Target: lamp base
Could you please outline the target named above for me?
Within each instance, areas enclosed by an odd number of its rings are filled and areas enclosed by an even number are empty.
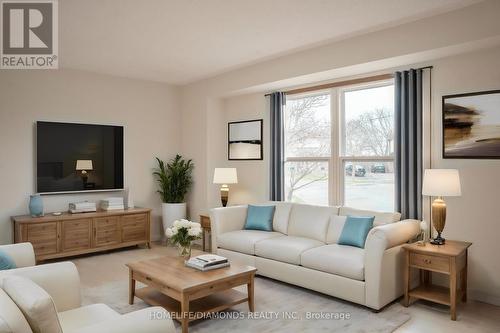
[[[430,243],[434,245],[444,245],[445,243],[445,239],[441,237],[441,233],[439,233],[437,237],[431,240]]]
[[[228,202],[229,193],[229,189],[227,185],[223,184],[225,185],[222,185],[220,190],[221,198],[221,202],[223,207],[226,207]]]
[[[432,206],[432,219],[433,225],[436,230],[438,234],[437,237],[430,241],[431,244],[436,245],[441,245],[445,244],[445,239],[441,237],[441,234],[444,229],[446,220],[446,205],[444,201],[441,197],[439,197],[433,201]]]

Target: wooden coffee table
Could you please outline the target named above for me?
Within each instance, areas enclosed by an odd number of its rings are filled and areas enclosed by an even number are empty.
[[[158,258],[126,264],[129,268],[129,304],[133,304],[134,295],[151,305],[163,307],[172,314],[172,318],[181,322],[183,333],[187,333],[189,321],[200,319],[207,314],[224,310],[241,303],[248,302],[250,312],[254,312],[254,277],[257,270],[253,267],[233,264],[229,267],[203,272],[184,266],[184,259],[174,256],[167,256]],[[247,284],[247,293],[242,293],[232,288]],[[143,283],[147,286],[136,290],[136,281]]]

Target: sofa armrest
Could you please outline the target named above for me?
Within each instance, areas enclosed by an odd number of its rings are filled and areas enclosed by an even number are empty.
[[[152,307],[128,313],[122,316],[101,322],[75,330],[73,333],[135,333],[139,332],[146,333],[175,333],[175,327],[169,313],[160,307]]]
[[[241,206],[236,206],[215,208],[210,210],[210,215],[212,234],[212,251],[216,253],[217,247],[217,236],[227,232],[239,230],[243,229],[245,224],[247,211],[247,205],[239,205]]]
[[[59,313],[60,312],[80,307],[81,306],[80,283],[79,274],[75,265],[71,262],[61,262],[59,263],[47,264],[36,266],[13,269],[0,272],[0,288],[3,284],[3,277],[10,275],[17,275],[25,277],[33,281],[45,290],[53,299]]]
[[[402,281],[404,260],[404,251],[401,246],[420,234],[420,222],[416,220],[406,220],[398,222],[392,223],[373,228],[368,235],[365,245],[365,271],[366,305],[377,310],[381,308],[389,302],[401,295],[403,291],[403,285]]]
[[[28,242],[24,243],[20,243],[5,245],[0,246],[0,250],[4,252],[10,256],[13,260],[17,268],[35,266],[36,264],[35,256],[33,247],[31,243]]]
[[[406,243],[421,233],[420,225],[420,221],[416,220],[408,219],[402,221],[378,226],[371,229],[367,237],[365,248],[369,249],[372,251],[377,250],[379,251],[388,249],[392,247]]]

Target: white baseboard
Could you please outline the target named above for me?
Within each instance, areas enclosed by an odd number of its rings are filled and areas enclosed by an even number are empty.
[[[500,296],[491,295],[481,291],[475,290],[469,290],[469,295],[467,296],[471,299],[482,302],[498,306],[500,306]]]

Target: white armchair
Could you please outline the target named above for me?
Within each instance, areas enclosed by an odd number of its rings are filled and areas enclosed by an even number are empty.
[[[44,289],[52,298],[58,312],[58,318],[64,333],[134,333],[138,332],[155,333],[172,333],[176,331],[167,311],[160,307],[152,307],[123,315],[119,314],[104,304],[96,304],[81,306],[80,279],[76,266],[71,261],[35,266],[18,268],[4,271],[0,271],[0,288],[3,286],[3,279],[10,275],[18,275],[30,279]],[[29,327],[25,318],[15,304],[4,291],[0,290],[0,332],[9,332],[18,333],[14,328]],[[34,255],[29,255],[29,245],[16,244],[7,246],[9,252],[18,266],[34,264]],[[20,331],[19,333],[27,333],[31,332],[25,329]],[[14,247],[18,248],[21,252],[13,251]],[[1,247],[3,251],[7,247]]]

